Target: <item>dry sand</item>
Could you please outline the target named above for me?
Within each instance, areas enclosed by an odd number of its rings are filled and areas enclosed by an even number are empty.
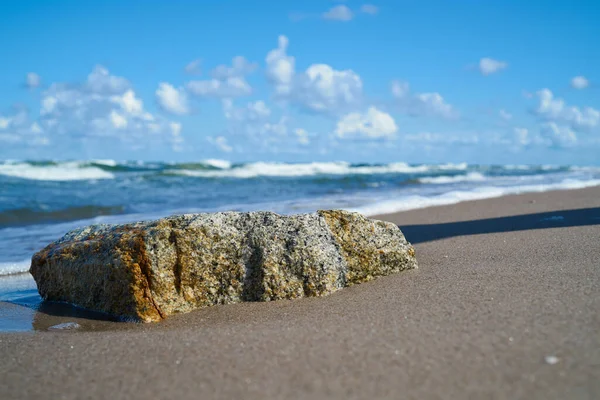
[[[219,306],[175,317],[158,324],[135,325],[35,314],[34,326],[41,330],[57,322],[78,321],[84,331],[40,332],[0,334],[0,399],[48,398],[145,398],[194,399],[225,398],[286,398],[545,399],[600,399],[600,188],[514,196],[381,216],[402,226],[408,239],[416,244],[420,268],[343,290],[326,298]]]

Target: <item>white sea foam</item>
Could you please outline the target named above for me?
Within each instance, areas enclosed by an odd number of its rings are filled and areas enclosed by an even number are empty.
[[[56,181],[88,180],[99,179],[113,179],[114,175],[97,167],[84,167],[78,162],[70,162],[57,165],[33,165],[26,163],[7,163],[0,165],[0,175],[2,175],[31,180]]]
[[[422,183],[437,184],[443,184],[461,182],[474,182],[483,181],[487,179],[483,174],[476,172],[472,172],[465,175],[448,176],[430,177],[419,178],[418,181]]]
[[[427,165],[422,165],[412,166],[405,163],[394,163],[382,165],[376,165],[354,166],[346,162],[318,162],[298,164],[256,162],[216,171],[192,170],[180,169],[182,170],[171,170],[165,171],[171,174],[209,178],[250,178],[262,176],[279,177],[295,177],[321,175],[360,175],[394,173],[424,173],[432,171],[465,170],[469,166],[465,163],[459,164]]]
[[[504,187],[485,186],[466,191],[451,191],[440,195],[428,197],[418,195],[401,197],[391,200],[382,201],[354,208],[350,211],[356,211],[368,215],[377,215],[423,208],[434,206],[448,205],[471,200],[476,200],[499,197],[507,195],[516,194],[538,192],[544,192],[552,190],[559,190],[578,189],[596,186],[600,186],[600,179],[587,180],[585,181],[570,179],[566,179],[558,183]]]
[[[231,168],[232,165],[230,161],[219,159],[206,159],[201,161],[202,163],[216,168],[223,169],[227,169]]]
[[[95,160],[91,160],[91,163],[102,165],[110,167],[114,167],[118,165],[118,162],[114,161],[116,160],[106,159],[97,159]]]
[[[28,259],[22,261],[0,262],[0,276],[17,274],[24,273],[29,271],[31,261]]]

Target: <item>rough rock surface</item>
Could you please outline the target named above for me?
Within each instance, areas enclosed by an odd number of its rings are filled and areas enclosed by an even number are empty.
[[[34,255],[30,271],[36,281],[40,294],[45,300],[67,302],[89,309],[145,322],[157,321],[171,314],[190,311],[201,307],[245,301],[264,301],[326,295],[346,286],[367,281],[377,277],[417,267],[414,250],[397,226],[391,223],[367,219],[360,214],[334,210],[285,217],[269,212],[193,214],[175,216],[153,221],[119,225],[96,225],[72,231]]]

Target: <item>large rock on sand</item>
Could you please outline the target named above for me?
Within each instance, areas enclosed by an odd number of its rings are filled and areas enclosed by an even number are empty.
[[[148,322],[160,320],[171,314],[190,311],[201,307],[245,301],[264,301],[326,295],[346,286],[367,281],[377,277],[417,267],[414,250],[395,224],[363,218],[360,214],[334,210],[291,216],[282,216],[269,212],[194,214],[169,217],[155,221],[118,225],[96,225],[72,231],[34,255],[30,271],[36,281],[40,294],[45,300],[67,302],[81,307],[130,319]]]

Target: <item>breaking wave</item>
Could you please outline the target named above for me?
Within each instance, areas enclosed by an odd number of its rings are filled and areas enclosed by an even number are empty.
[[[96,166],[87,165],[77,162],[56,164],[54,163],[5,163],[0,165],[0,175],[16,178],[31,180],[50,181],[64,181],[85,180],[108,179],[113,179],[115,175]]]
[[[399,212],[435,206],[449,205],[472,200],[477,200],[493,198],[516,194],[540,192],[544,192],[552,190],[559,190],[580,189],[589,187],[600,186],[600,179],[585,180],[566,179],[560,182],[552,184],[525,185],[517,186],[501,187],[489,186],[477,187],[470,190],[456,190],[433,196],[424,196],[420,195],[408,196],[404,196],[391,200],[382,201],[351,209],[370,216]]]

